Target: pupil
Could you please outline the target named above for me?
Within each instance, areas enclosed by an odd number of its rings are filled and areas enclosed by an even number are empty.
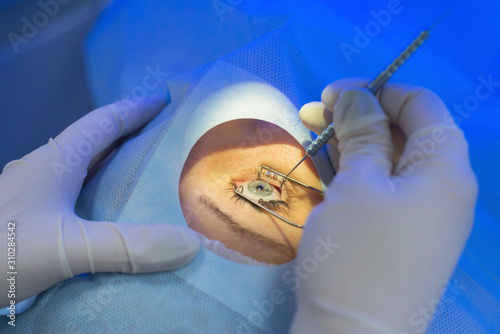
[[[264,186],[260,185],[259,185],[255,188],[260,191],[264,190]]]

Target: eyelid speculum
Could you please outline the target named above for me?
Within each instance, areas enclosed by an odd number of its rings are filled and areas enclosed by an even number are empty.
[[[267,175],[272,174],[269,172],[273,172],[273,176],[269,176],[272,178],[277,180],[278,176],[283,178],[281,182],[280,183],[280,188],[282,188],[284,183],[285,184],[291,181],[294,183],[298,184],[303,187],[316,192],[322,195],[324,195],[323,191],[308,185],[304,183],[290,177],[288,177],[278,171],[266,166],[262,165],[261,165],[258,172],[258,177],[260,180],[260,176],[262,169],[265,169],[269,171],[265,174]]]
[[[237,187],[234,184],[234,192],[237,193],[247,200],[251,201],[252,204],[258,203],[259,204],[265,206],[269,209],[273,209],[278,210],[282,208],[287,208],[285,209],[290,210],[289,204],[281,199],[265,198],[260,197],[261,195],[253,193],[254,198],[251,197],[244,185]],[[278,195],[274,192],[275,187],[270,186],[274,190],[272,195],[276,196]]]
[[[299,228],[303,228],[303,225],[297,224],[283,217],[271,210],[264,205],[268,203],[269,202],[264,201],[262,198],[257,201],[257,203],[256,203],[242,192],[243,188],[242,186],[241,186],[236,189],[232,190],[237,194],[236,196],[237,198],[241,198],[244,200],[248,201],[250,204],[255,205],[259,208],[263,210],[280,219],[288,224]],[[241,187],[241,192],[240,190]]]
[[[237,189],[241,192],[252,198],[256,201],[260,198],[262,198],[267,201],[270,200],[282,200],[282,195],[280,189],[276,186],[274,186],[270,183],[266,181],[261,179],[256,180],[248,181],[241,183]]]
[[[244,194],[244,186],[236,184],[235,180],[231,178],[233,187],[232,191],[236,194],[232,197],[240,200],[245,201],[256,208],[257,210],[261,209],[278,218],[290,225],[303,229],[303,225],[297,224],[271,210],[271,208],[278,209],[283,206],[290,211],[290,207],[287,200],[296,197],[289,192],[293,192],[293,188],[292,183],[295,183],[303,187],[324,195],[323,191],[317,189],[299,181],[289,177],[279,184],[282,191],[285,184],[285,194],[287,201],[265,200],[262,198],[255,200]],[[257,170],[257,176],[259,181],[261,179],[262,169],[267,169],[266,176],[275,181],[280,177],[285,177],[285,175],[273,169],[263,165],[262,165]],[[267,183],[268,181],[262,180]]]

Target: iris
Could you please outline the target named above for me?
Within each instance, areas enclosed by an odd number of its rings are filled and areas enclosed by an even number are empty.
[[[248,185],[248,190],[253,194],[260,197],[267,197],[273,194],[274,192],[274,187],[265,181],[261,180],[257,180],[250,182]]]

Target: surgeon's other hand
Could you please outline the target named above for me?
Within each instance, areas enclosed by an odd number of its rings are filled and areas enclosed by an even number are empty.
[[[423,333],[426,325],[412,318],[422,310],[433,312],[448,279],[452,273],[472,228],[477,192],[477,182],[469,161],[467,144],[461,131],[455,125],[444,104],[436,95],[425,89],[403,84],[387,84],[376,97],[363,88],[351,88],[367,84],[350,78],[328,86],[323,95],[323,105],[333,112],[340,156],[338,173],[328,188],[324,201],[314,208],[308,219],[298,251],[297,264],[303,275],[297,275],[297,308],[291,333]],[[394,147],[388,122],[399,126],[407,138],[402,155],[397,164],[393,164]]]
[[[87,172],[97,159],[115,140],[136,130],[156,115],[165,104],[161,98],[148,98],[142,103],[122,101],[98,109],[88,114],[67,128],[53,140],[20,159],[6,165],[0,177],[0,215],[1,219],[0,246],[0,307],[8,306],[9,272],[15,272],[15,300],[19,302],[41,292],[60,281],[81,273],[110,272],[139,273],[152,272],[178,268],[189,262],[197,253],[200,243],[195,233],[187,228],[165,224],[140,224],[88,221],[77,216],[74,212],[74,207]],[[8,262],[8,254],[12,257],[15,251],[15,261]]]

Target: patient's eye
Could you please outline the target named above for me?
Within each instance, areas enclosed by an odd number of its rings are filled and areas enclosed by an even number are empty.
[[[243,193],[254,199],[258,200],[258,199],[262,198],[266,200],[280,200],[280,193],[272,185],[267,182],[263,180],[257,180],[242,183],[241,185],[243,188]]]

